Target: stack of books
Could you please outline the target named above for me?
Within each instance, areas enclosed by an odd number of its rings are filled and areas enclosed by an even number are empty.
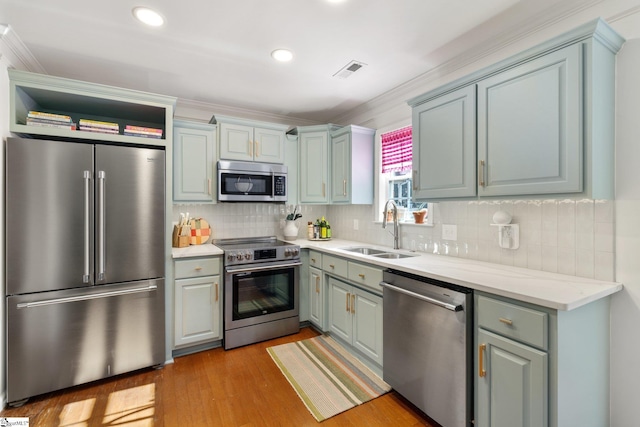
[[[32,126],[50,127],[74,130],[76,129],[76,124],[72,122],[72,120],[70,116],[52,113],[42,112],[33,110],[28,112],[26,123],[27,125]]]
[[[84,131],[111,134],[115,135],[119,134],[119,123],[101,121],[86,119],[80,119],[78,123],[80,131]]]
[[[124,135],[158,139],[162,138],[163,130],[155,128],[138,126],[130,125],[126,125],[124,131]]]

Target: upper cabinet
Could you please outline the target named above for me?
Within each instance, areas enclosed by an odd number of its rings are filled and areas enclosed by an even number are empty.
[[[285,162],[285,132],[288,127],[284,125],[251,121],[221,116],[215,116],[219,131],[219,158],[225,160],[251,161],[282,164]]]
[[[77,139],[123,143],[165,146],[171,141],[173,114],[176,102],[175,98],[126,89],[10,69],[9,73],[10,85],[10,131],[17,134],[25,134],[56,138]],[[35,124],[27,124],[30,111],[67,116],[74,125],[62,125],[43,120]],[[98,132],[80,129],[79,123],[81,119],[109,123],[109,130]],[[135,132],[126,132],[127,127],[134,127]]]
[[[476,87],[471,85],[413,107],[412,118],[413,136],[412,157],[414,198],[419,199],[430,199],[472,196],[476,196],[476,182],[474,170],[476,159]]]
[[[375,130],[357,126],[351,125],[335,131],[331,133],[331,189],[330,196],[332,204],[373,204],[374,162],[374,140]]]
[[[329,123],[328,125],[306,126],[297,128],[299,147],[299,203],[307,203],[328,204],[330,200],[329,193],[329,164],[331,132],[340,128]]]
[[[375,130],[353,125],[342,127],[331,124],[324,125],[297,127],[300,151],[299,170],[299,203],[336,204],[373,204],[374,160],[374,140]]]
[[[416,199],[443,199],[481,196],[568,195],[608,199],[614,196],[614,131],[615,55],[625,41],[602,20],[596,20],[546,43],[409,101],[413,109],[413,160]]]
[[[480,196],[494,196],[563,193],[578,193],[583,191],[582,169],[583,153],[581,141],[582,111],[582,89],[583,74],[581,64],[583,45],[574,44],[495,75],[478,83],[478,190]],[[605,143],[613,147],[613,137]]]
[[[216,157],[216,125],[175,120],[174,125],[174,136],[173,141],[174,145],[173,170],[173,199],[177,202],[212,202],[216,200],[215,194],[217,186],[216,181],[217,176],[215,167]]]

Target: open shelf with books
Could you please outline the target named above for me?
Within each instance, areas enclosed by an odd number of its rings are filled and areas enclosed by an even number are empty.
[[[15,70],[9,70],[10,86],[10,131],[21,135],[109,141],[113,142],[164,146],[171,142],[173,113],[175,106],[176,98],[132,90],[38,74]]]

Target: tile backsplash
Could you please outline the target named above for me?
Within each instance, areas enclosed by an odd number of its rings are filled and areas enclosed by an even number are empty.
[[[444,202],[433,204],[434,226],[430,227],[412,224],[400,225],[400,244],[402,248],[438,254],[570,275],[605,280],[614,280],[614,201],[585,199],[551,199],[547,200],[527,200]],[[329,212],[330,218],[345,218],[344,222],[338,219],[335,234],[342,238],[389,246],[393,244],[393,237],[377,223],[372,222],[373,213],[370,206],[332,206]],[[512,215],[512,222],[520,226],[520,246],[517,250],[503,249],[498,246],[498,228],[491,225],[494,213],[500,210],[505,211]],[[442,224],[455,225],[457,230],[457,241],[442,240]],[[359,230],[353,230],[353,219],[358,219]]]
[[[604,280],[614,280],[614,201],[585,199],[551,199],[547,200],[510,200],[442,202],[433,205],[434,226],[400,224],[400,244],[403,249],[413,250],[551,272]],[[282,236],[282,221],[285,216],[285,206],[277,204],[220,203],[215,205],[174,205],[173,220],[177,221],[180,212],[189,211],[191,216],[204,217],[212,225],[214,238],[250,237],[272,235]],[[393,238],[389,231],[392,227],[383,230],[372,205],[302,205],[299,235],[303,239],[306,235],[306,223],[324,215],[331,222],[333,237],[392,247]],[[491,225],[493,214],[501,209],[512,215],[512,222],[520,225],[520,246],[517,250],[501,249],[498,244],[498,229]],[[442,239],[442,224],[456,225],[457,237],[455,241]]]

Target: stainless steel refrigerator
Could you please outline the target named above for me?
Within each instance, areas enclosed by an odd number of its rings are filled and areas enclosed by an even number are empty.
[[[6,224],[7,402],[15,404],[29,397],[164,362],[164,293],[165,153],[162,149],[31,139],[8,138],[6,145]]]

